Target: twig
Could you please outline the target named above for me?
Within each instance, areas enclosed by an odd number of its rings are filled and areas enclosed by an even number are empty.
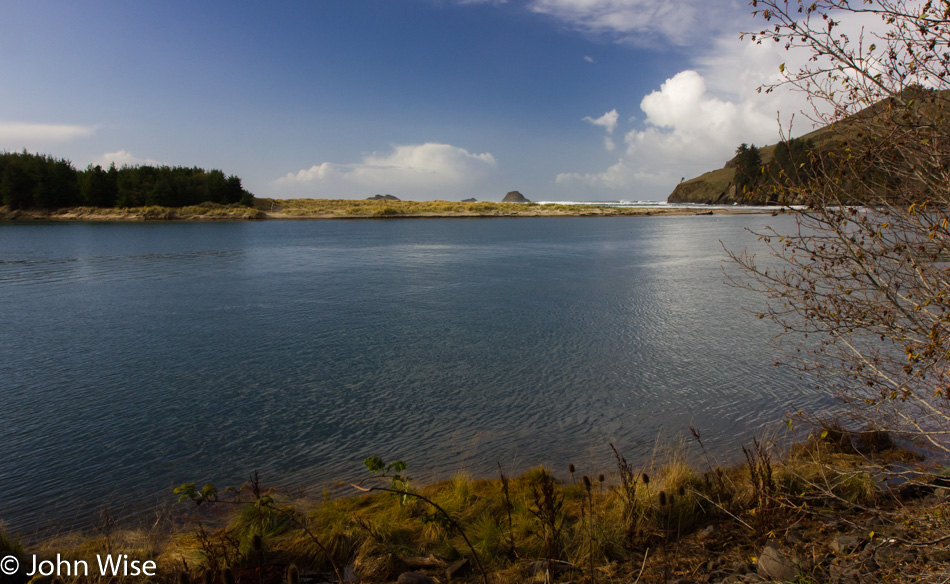
[[[642,563],[641,568],[635,581],[634,584],[638,584],[643,573],[645,568],[649,551],[650,548],[647,548],[644,554],[643,562]]]

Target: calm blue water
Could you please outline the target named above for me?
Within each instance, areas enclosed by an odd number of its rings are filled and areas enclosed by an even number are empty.
[[[673,436],[691,424],[702,430],[706,445],[727,457],[737,453],[738,444],[788,411],[821,403],[795,375],[769,366],[776,359],[765,343],[777,331],[740,308],[756,300],[723,284],[721,239],[734,250],[755,244],[744,228],[788,219],[759,215],[699,217],[257,222],[193,224],[0,224],[0,518],[16,531],[31,532],[93,523],[102,503],[121,513],[175,501],[170,489],[185,481],[239,484],[256,469],[267,484],[321,489],[336,480],[362,476],[361,459],[372,455],[406,460],[413,475],[432,478],[463,470],[475,475],[494,475],[497,460],[512,474],[542,462],[562,467],[569,461],[593,472],[609,471],[611,441],[632,461],[649,455],[659,434]]]

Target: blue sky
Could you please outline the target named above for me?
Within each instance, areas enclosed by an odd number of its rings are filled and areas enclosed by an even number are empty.
[[[361,198],[387,192],[404,199],[497,200],[514,188],[533,200],[664,200],[679,180],[722,165],[740,142],[768,143],[778,139],[777,111],[790,112],[800,106],[786,94],[758,95],[754,87],[775,77],[785,57],[776,49],[739,41],[739,32],[756,27],[743,0],[325,0],[260,2],[0,1],[0,149],[36,151],[70,159],[80,169],[91,163],[195,165],[240,175],[249,190],[261,197]]]

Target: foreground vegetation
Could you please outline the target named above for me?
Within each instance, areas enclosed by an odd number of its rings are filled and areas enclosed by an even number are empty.
[[[615,468],[602,471],[536,468],[517,478],[473,479],[463,475],[419,489],[411,482],[405,464],[368,459],[366,464],[376,477],[357,486],[369,494],[332,497],[327,491],[319,502],[264,487],[255,477],[237,491],[184,485],[177,490],[188,518],[165,519],[148,528],[123,531],[107,513],[95,533],[57,535],[30,548],[44,558],[86,559],[92,566],[96,555],[126,553],[130,558],[156,561],[159,581],[255,583],[349,581],[432,584],[450,579],[494,583],[531,581],[614,582],[756,582],[767,580],[798,582],[935,582],[948,577],[950,509],[945,480],[935,475],[915,475],[917,480],[894,486],[895,469],[921,463],[914,454],[897,448],[881,433],[848,434],[832,427],[777,459],[775,445],[756,442],[745,450],[746,464],[724,468],[707,459],[699,467],[686,464],[683,449],[658,454],[642,467],[633,467],[617,452]],[[6,535],[0,538],[0,555],[15,553],[26,558],[24,547]],[[144,579],[114,577],[112,582]],[[73,577],[71,581],[100,580]]]

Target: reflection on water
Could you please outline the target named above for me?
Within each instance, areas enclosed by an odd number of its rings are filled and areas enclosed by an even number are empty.
[[[723,284],[721,239],[734,250],[754,243],[743,228],[788,219],[759,216],[604,218],[184,224],[57,224],[0,226],[0,373],[1,519],[20,530],[92,522],[99,502],[110,499],[113,509],[139,509],[170,500],[171,487],[186,481],[236,484],[256,469],[267,483],[322,488],[333,480],[357,476],[367,455],[406,459],[415,476],[442,476],[461,470],[490,475],[499,460],[511,474],[540,463],[564,466],[568,461],[606,471],[612,442],[632,460],[648,455],[658,435],[674,435],[692,424],[700,428],[707,443],[729,457],[749,434],[781,418],[793,402],[798,409],[822,403],[795,376],[767,366],[776,360],[764,344],[775,331],[740,308],[757,300]]]

